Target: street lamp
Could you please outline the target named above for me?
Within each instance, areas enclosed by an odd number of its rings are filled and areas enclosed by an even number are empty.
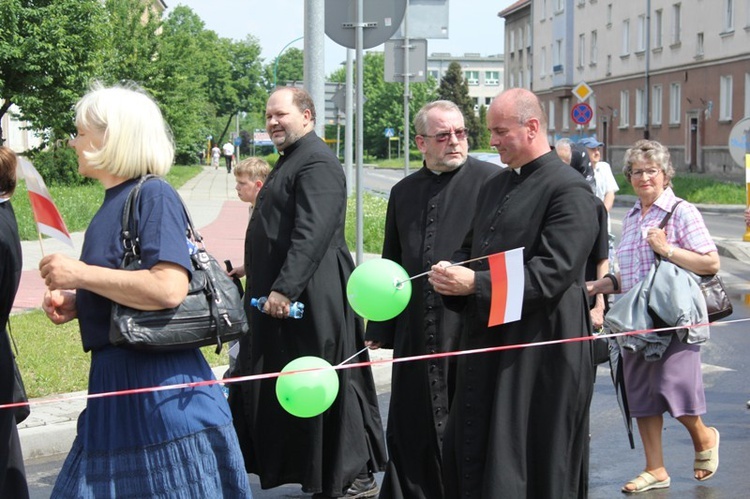
[[[304,37],[305,36],[301,36],[286,44],[280,51],[275,60],[274,71],[274,89],[276,88],[277,84],[277,77],[278,63],[279,59],[282,54],[289,46],[298,41],[303,39]]]

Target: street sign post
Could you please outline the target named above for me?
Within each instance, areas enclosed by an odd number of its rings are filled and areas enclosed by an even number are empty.
[[[574,106],[571,110],[571,118],[574,123],[578,125],[584,125],[588,124],[591,120],[593,116],[593,111],[590,105],[584,102],[580,102]]]
[[[582,102],[586,101],[594,92],[591,88],[586,82],[582,81],[572,89],[572,93]]]
[[[750,117],[745,117],[734,125],[730,133],[728,144],[730,153],[732,157],[739,166],[745,168],[746,188],[746,207],[750,207]],[[746,230],[743,236],[743,241],[750,242],[750,227],[746,226]]]

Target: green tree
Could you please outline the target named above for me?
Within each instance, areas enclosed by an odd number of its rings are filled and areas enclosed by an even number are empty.
[[[451,62],[445,74],[442,78],[437,92],[440,99],[448,100],[453,102],[458,105],[464,115],[465,124],[469,131],[469,147],[475,150],[478,146],[479,126],[480,126],[474,110],[474,103],[472,99],[469,95],[468,84],[464,78],[460,63],[455,62]]]
[[[90,79],[102,62],[100,44],[106,36],[106,20],[104,8],[98,0],[0,0],[0,98],[3,102],[0,108],[0,119],[8,112],[11,105],[16,104],[20,109],[20,117],[40,132],[45,143],[57,137],[63,137],[74,131],[71,109],[88,85]],[[0,144],[4,142],[2,131],[0,127]]]
[[[477,149],[488,149],[491,147],[490,142],[490,133],[487,127],[487,108],[485,105],[481,105],[479,111],[478,126],[479,124],[477,143]]]
[[[152,82],[159,67],[154,62],[159,54],[159,34],[162,24],[160,16],[151,8],[152,0],[106,0],[105,5],[108,17],[108,45],[103,48],[104,52],[102,73],[99,77],[110,83],[126,80],[135,82],[147,88]]]
[[[278,85],[285,85],[287,81],[299,82],[303,81],[304,75],[304,52],[295,46],[284,51],[278,58],[278,65],[275,59],[270,61],[265,67],[264,72],[265,76],[266,86],[269,92],[273,90],[275,82]]]
[[[367,52],[364,57],[363,86],[364,96],[366,100],[363,118],[364,126],[363,136],[364,140],[363,148],[366,154],[382,158],[387,157],[388,153],[388,140],[383,136],[385,128],[393,128],[397,130],[399,135],[403,136],[403,101],[404,85],[400,83],[388,83],[383,80],[384,70],[384,54],[380,52]],[[417,111],[426,103],[435,99],[434,85],[427,83],[412,83],[410,87],[411,97],[409,103],[410,117],[414,117]],[[345,81],[345,68],[340,68],[332,73],[329,78],[332,81],[341,82]],[[410,123],[410,149],[416,150],[413,140],[414,134],[413,123]]]

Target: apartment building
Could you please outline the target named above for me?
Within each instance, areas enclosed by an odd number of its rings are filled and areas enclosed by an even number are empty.
[[[530,0],[517,3],[497,15],[506,19],[506,59],[510,61],[508,31],[511,26],[518,32],[518,17],[528,16],[531,27],[531,77],[520,85],[534,90],[542,99],[549,117],[551,141],[566,135],[574,139],[594,134],[606,144],[606,158],[618,169],[625,149],[638,139],[649,137],[669,146],[675,168],[683,171],[740,173],[745,170],[732,160],[728,144],[731,128],[750,112],[750,0],[643,0],[632,2],[608,0]],[[579,127],[571,121],[570,111],[579,100],[571,91],[580,82],[586,82],[595,92],[586,101],[594,111],[592,121]]]
[[[489,106],[493,98],[504,89],[504,83],[505,62],[503,54],[483,56],[477,53],[469,53],[459,56],[454,56],[448,53],[433,53],[427,57],[427,70],[429,75],[436,79],[438,84],[452,62],[456,62],[461,65],[464,77],[468,83],[469,95],[474,101],[474,108],[477,115],[481,105]]]

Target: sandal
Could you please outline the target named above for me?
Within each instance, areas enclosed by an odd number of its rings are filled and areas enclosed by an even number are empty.
[[[669,488],[672,478],[668,477],[664,480],[660,481],[653,475],[646,470],[635,478],[626,483],[621,490],[626,494],[633,494],[640,493],[655,489]],[[636,487],[633,489],[626,489],[627,484],[632,484]]]
[[[719,466],[719,453],[720,435],[718,431],[715,427],[710,427],[716,434],[716,443],[712,448],[695,453],[694,471],[708,471],[710,473],[701,478],[694,475],[694,478],[699,481],[704,481],[714,476]]]

